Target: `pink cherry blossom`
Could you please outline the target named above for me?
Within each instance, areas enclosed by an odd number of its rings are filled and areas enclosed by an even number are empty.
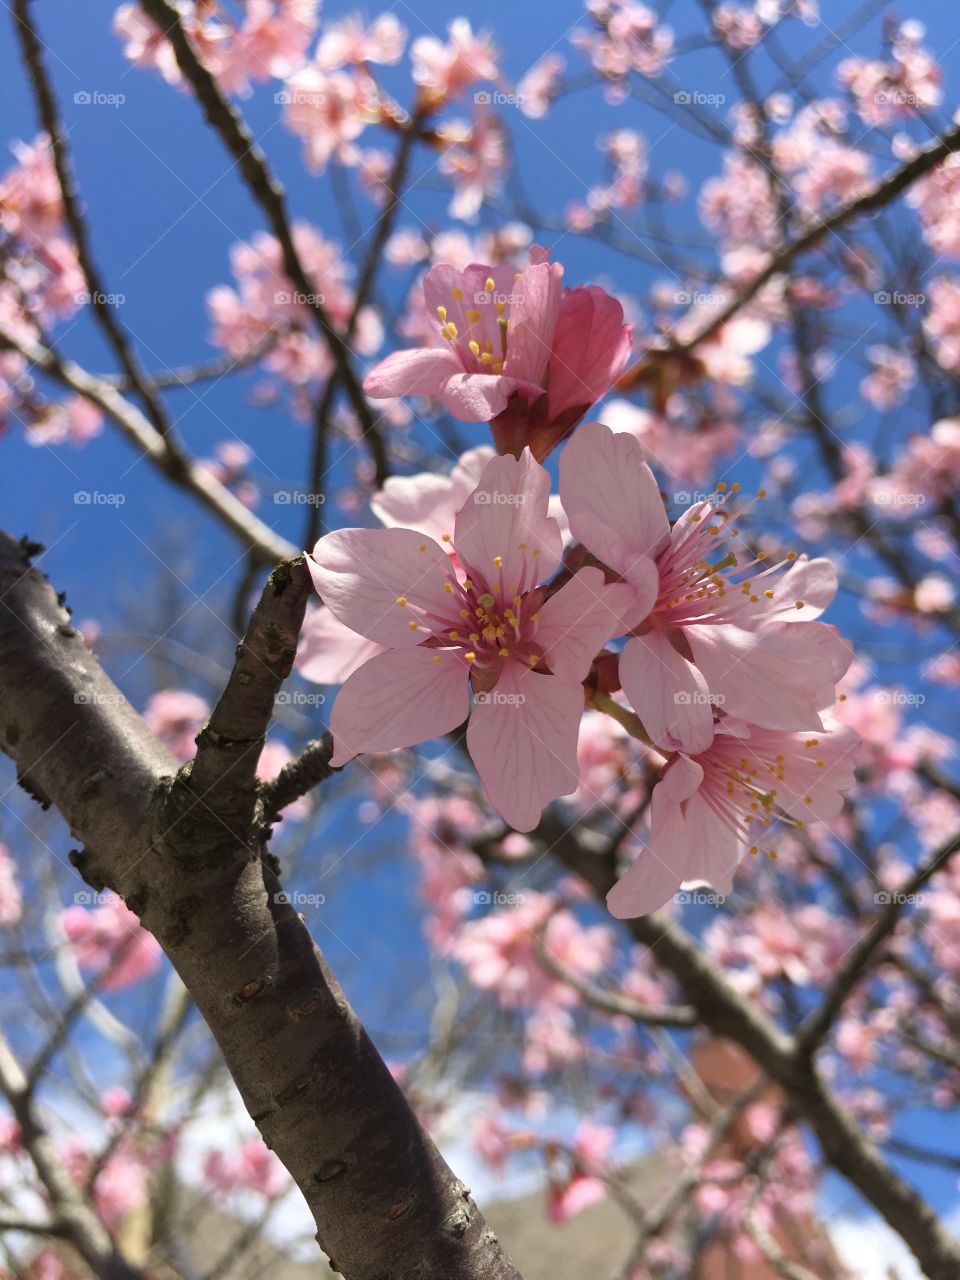
[[[595,401],[603,397],[629,356],[630,327],[624,325],[621,305],[598,287],[562,289],[562,267],[543,260],[543,251],[536,251],[528,268],[518,274],[512,267],[472,265],[462,272],[444,264],[431,269],[423,280],[427,314],[435,317],[428,347],[393,353],[367,376],[363,388],[374,398],[416,394],[440,397],[448,411],[462,420],[490,422],[498,451],[518,454],[528,445],[538,460],[573,428]]]
[[[517,104],[524,115],[532,119],[541,119],[547,115],[551,102],[556,93],[565,64],[563,58],[556,54],[551,53],[546,55],[527,72],[517,85]]]
[[[405,48],[407,33],[395,14],[386,11],[367,26],[357,14],[325,25],[314,56],[314,63],[322,70],[331,70],[346,66],[366,63],[393,65],[399,61]]]
[[[492,805],[518,830],[532,830],[546,802],[577,788],[576,741],[583,704],[582,683],[596,654],[616,630],[618,611],[627,601],[622,589],[605,587],[599,570],[583,569],[548,599],[538,585],[558,567],[561,551],[560,527],[548,516],[549,476],[526,452],[521,459],[496,457],[487,464],[478,487],[458,513],[452,538],[457,567],[437,542],[410,529],[342,530],[320,539],[308,564],[315,584],[328,607],[347,627],[388,648],[348,677],[334,704],[330,725],[336,744],[333,762],[341,765],[359,752],[411,746],[451,731],[470,716],[466,743]],[[469,691],[477,697],[471,714]]]
[[[475,35],[467,18],[457,18],[448,27],[448,42],[444,43],[432,35],[420,37],[412,43],[413,79],[437,101],[459,96],[478,81],[495,81],[498,76],[497,51],[490,37],[483,32]]]
[[[601,972],[612,956],[613,942],[611,929],[602,925],[583,927],[569,909],[558,909],[555,899],[541,893],[525,893],[517,905],[466,923],[450,952],[465,968],[469,979],[478,989],[493,992],[504,1008],[552,1006],[569,1007],[577,1004],[580,998],[569,984],[553,977],[539,960],[539,934],[543,934],[543,945],[564,971],[587,979]]]
[[[376,107],[372,83],[365,72],[341,71],[325,72],[316,67],[307,67],[289,78],[285,93],[285,120],[290,130],[305,140],[305,163],[312,173],[322,172],[333,157],[343,164],[356,164],[360,155],[354,144],[366,127],[375,117]]]
[[[835,684],[850,662],[850,647],[831,626],[814,621],[836,594],[836,572],[827,560],[789,561],[767,567],[764,554],[746,555],[739,532],[726,508],[726,493],[688,508],[671,529],[654,479],[633,436],[614,433],[599,423],[580,428],[560,455],[560,493],[573,533],[593,555],[630,585],[633,600],[622,622],[624,632],[632,635],[620,659],[620,682],[654,742],[665,749],[705,750],[713,733],[713,709],[775,730],[820,725],[818,712],[834,703]]]
[[[841,811],[843,792],[853,787],[853,759],[859,739],[851,729],[840,725],[814,735],[722,724],[709,747],[697,755],[678,754],[669,762],[653,792],[650,836],[643,852],[607,896],[612,914],[623,919],[645,914],[666,904],[684,882],[705,882],[724,895],[731,890],[734,873],[745,852],[758,853],[772,824],[801,825],[814,820],[831,820]]]
[[[908,202],[917,208],[926,241],[937,254],[948,256],[960,256],[960,213],[957,206],[960,201],[960,163],[956,154],[952,154],[929,175],[919,180],[908,194]]]
[[[0,842],[0,925],[16,924],[22,917],[22,898],[16,874],[16,865],[6,845]]]
[[[929,304],[928,314],[924,322],[924,329],[932,344],[938,362],[949,371],[960,369],[960,280],[952,276],[941,275],[933,278],[928,288]]]
[[[566,1221],[578,1213],[606,1198],[607,1186],[602,1176],[617,1135],[611,1127],[584,1120],[578,1126],[569,1153],[569,1168],[563,1179],[551,1179],[548,1196],[548,1210],[551,1221],[559,1223]]]
[[[99,976],[104,973],[102,984],[103,990],[114,991],[133,984],[153,974],[159,966],[162,952],[154,937],[140,927],[138,920],[117,894],[109,894],[103,904],[90,911],[79,904],[65,909],[60,916],[61,929],[73,949],[80,968]]]
[[[143,712],[144,718],[151,729],[180,760],[190,760],[195,754],[195,738],[210,714],[210,705],[205,699],[186,690],[168,689],[162,690],[151,696]]]
[[[468,221],[475,221],[485,197],[493,197],[499,193],[507,161],[503,125],[493,112],[481,108],[477,112],[472,128],[458,129],[454,135],[455,144],[443,153],[439,165],[440,171],[452,180],[455,194],[449,208],[450,216]]]
[[[288,1185],[289,1178],[285,1169],[260,1138],[256,1137],[243,1143],[235,1152],[225,1152],[219,1149],[210,1150],[204,1158],[202,1168],[205,1181],[212,1188],[219,1192],[228,1194],[240,1191],[254,1192],[267,1200],[276,1199]]]
[[[901,405],[917,380],[916,364],[911,354],[883,345],[875,345],[867,349],[866,356],[871,365],[871,372],[861,381],[860,390],[866,401],[881,412],[886,412]]]

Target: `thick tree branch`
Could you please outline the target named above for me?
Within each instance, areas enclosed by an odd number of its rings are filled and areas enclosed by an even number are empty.
[[[189,769],[181,770],[88,652],[43,576],[28,565],[25,547],[0,534],[0,737],[25,787],[42,802],[55,804],[86,847],[73,858],[91,885],[114,888],[157,937],[212,1031],[251,1117],[303,1192],[318,1225],[318,1240],[348,1280],[520,1280],[462,1183],[457,1180],[419,1124],[260,850],[223,827],[219,849],[207,850],[202,833],[218,818],[192,786]]]
[[[255,201],[263,211],[280,246],[285,272],[297,291],[307,298],[316,324],[323,335],[373,456],[377,484],[382,486],[389,472],[387,453],[375,418],[353,366],[350,348],[317,295],[316,285],[307,275],[295,246],[286,204],[286,192],[271,171],[266,158],[240,114],[221,92],[214,78],[198,57],[184,29],[177,8],[166,0],[141,0],[141,7],[169,40],[181,72],[194,91],[208,121],[232,156]]]

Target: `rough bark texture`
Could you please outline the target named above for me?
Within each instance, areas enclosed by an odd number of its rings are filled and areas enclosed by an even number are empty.
[[[196,776],[170,756],[100,668],[42,574],[29,566],[30,549],[0,533],[0,743],[17,764],[21,784],[43,804],[55,804],[84,848],[71,857],[89,884],[116,890],[159,940],[214,1034],[251,1117],[300,1187],[318,1224],[317,1241],[349,1280],[521,1280],[469,1195],[424,1133],[281,886],[262,847],[263,822],[259,802],[247,783],[258,753],[250,741],[293,659],[289,641],[303,607],[296,563],[275,571],[240,652],[232,678],[202,738]],[[250,689],[250,717],[237,716],[237,692]]]

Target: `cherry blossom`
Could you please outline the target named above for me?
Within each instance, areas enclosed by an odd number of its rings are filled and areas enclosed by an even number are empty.
[[[153,936],[141,928],[137,918],[118,895],[110,893],[102,905],[90,910],[80,904],[70,907],[61,912],[60,923],[64,936],[72,947],[79,967],[100,978],[104,991],[115,991],[136,983],[153,974],[160,964],[161,950]]]
[[[615,631],[624,590],[605,587],[599,570],[583,569],[548,599],[538,585],[558,567],[561,551],[560,527],[547,514],[549,477],[526,452],[521,459],[495,457],[487,464],[477,488],[457,515],[452,539],[458,570],[437,541],[408,529],[342,530],[323,537],[308,562],[317,591],[342,623],[389,650],[370,659],[347,679],[335,702],[330,722],[336,745],[332,763],[342,764],[359,752],[414,745],[451,731],[470,716],[466,743],[491,802],[517,830],[531,830],[547,800],[577,789],[576,740],[583,704],[582,682],[596,653]],[[469,688],[477,697],[471,713]]]
[[[560,459],[560,493],[574,536],[632,588],[632,604],[622,620],[623,631],[632,635],[620,659],[620,682],[655,743],[669,749],[705,750],[713,734],[713,708],[774,730],[820,726],[819,711],[833,705],[836,683],[850,662],[850,647],[831,626],[815,621],[836,592],[836,574],[827,560],[801,561],[794,556],[768,566],[764,553],[748,554],[727,505],[727,492],[689,507],[671,529],[654,478],[634,437],[588,423],[566,444]]]
[[[391,354],[367,376],[363,388],[374,398],[416,394],[439,397],[453,415],[466,421],[490,422],[498,451],[518,454],[527,445],[539,460],[568,433],[608,388],[625,363],[629,353],[630,327],[623,324],[622,306],[597,286],[562,289],[562,267],[544,261],[542,252],[531,254],[532,262],[522,273],[508,267],[470,266],[463,272],[441,264],[429,270],[423,288],[428,316],[436,316],[428,347]]]
[[[853,786],[853,759],[859,740],[856,732],[839,725],[814,736],[727,723],[721,724],[708,749],[696,755],[678,754],[669,762],[653,792],[650,836],[644,850],[607,897],[611,913],[622,918],[643,915],[666,904],[684,883],[707,883],[722,895],[731,892],[734,872],[746,852],[757,854],[766,844],[770,829],[780,824],[804,827],[808,822],[832,820],[841,810],[843,794]]]

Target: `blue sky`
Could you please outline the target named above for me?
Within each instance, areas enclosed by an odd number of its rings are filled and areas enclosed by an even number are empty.
[[[118,315],[134,336],[144,366],[159,371],[215,354],[208,344],[204,293],[230,279],[228,250],[264,224],[192,99],[167,87],[156,74],[131,69],[108,27],[112,7],[48,0],[34,9],[59,94],[93,237],[94,251],[110,290],[125,297]],[[14,534],[27,533],[51,548],[43,565],[81,618],[96,617],[109,632],[141,631],[187,610],[175,633],[201,657],[227,663],[233,642],[222,620],[241,563],[236,544],[149,467],[110,428],[84,450],[32,448],[11,428],[0,445],[0,519]],[[509,117],[525,191],[554,215],[604,175],[596,136],[618,127],[637,128],[649,139],[652,171],[679,170],[693,189],[719,166],[719,152],[636,100],[613,108],[593,89],[564,101],[546,122],[530,122],[514,110]],[[394,860],[379,861],[375,894],[352,867],[402,835],[398,818],[367,834],[338,812],[331,820],[333,838],[353,851],[337,882],[337,923],[317,919],[318,938],[343,976],[353,978],[350,994],[373,1024],[388,1013],[389,996],[368,975],[389,969],[398,954],[422,957],[408,871]],[[269,481],[295,483],[304,475],[309,433],[282,410],[250,406],[251,379],[243,376],[169,395],[178,431],[192,453],[206,457],[215,442],[237,435],[253,447],[258,471]],[[495,23],[507,79],[515,81],[548,50],[565,54],[572,71],[583,65],[566,40],[583,13],[579,0],[533,0],[503,8],[470,0],[458,6],[420,0],[414,9],[401,1],[393,9],[414,36],[442,32],[450,18],[462,12],[479,28]],[[271,85],[244,103],[245,114],[290,193],[291,210],[350,248],[331,198],[329,177],[309,177],[300,161],[300,143],[282,125]],[[553,236],[570,281],[597,280],[638,295],[667,273],[570,235]],[[35,110],[9,37],[0,42],[0,95],[7,138],[31,139],[38,130]],[[196,684],[158,653],[140,659],[133,646],[106,659],[125,691],[137,703],[159,679]],[[429,153],[416,161],[417,186],[407,197],[399,225],[449,224]],[[684,87],[736,97],[736,89],[720,54],[710,48],[683,57],[671,71]],[[57,331],[64,351],[97,372],[115,367],[89,317],[81,314]],[[927,23],[931,47],[942,52],[949,85],[958,33],[951,8],[925,0],[912,10]],[[879,53],[876,20],[824,64],[814,81],[821,93],[833,91],[830,75],[839,55]],[[278,506],[265,499],[259,514],[295,542],[300,536],[304,509]],[[681,40],[702,27],[699,5],[686,1],[666,7]],[[837,403],[851,400],[861,373],[855,350],[829,389]],[[909,1170],[941,1204],[953,1203],[953,1180],[912,1166]],[[896,438],[927,426],[921,401],[906,407],[894,426]],[[74,493],[93,489],[124,494],[121,507],[76,505]],[[823,36],[792,22],[783,43],[793,57]],[[824,7],[835,31],[840,31],[859,5],[847,0]],[[124,96],[120,106],[91,105],[73,100],[83,91]],[[380,296],[396,304],[402,276],[385,269]],[[697,230],[689,200],[676,215],[676,226]],[[757,74],[768,87],[778,78],[772,64],[761,56]],[[384,80],[405,97],[403,72],[389,71]],[[328,17],[354,10],[338,0],[325,6]],[[360,193],[356,202],[367,225],[374,209]],[[480,225],[496,226],[503,218],[488,208]],[[387,145],[374,131],[364,143]],[[411,1010],[411,1025],[421,1026],[422,1014]],[[881,340],[883,318],[869,340]],[[877,320],[864,312],[864,330]],[[854,433],[874,424],[854,423]]]

